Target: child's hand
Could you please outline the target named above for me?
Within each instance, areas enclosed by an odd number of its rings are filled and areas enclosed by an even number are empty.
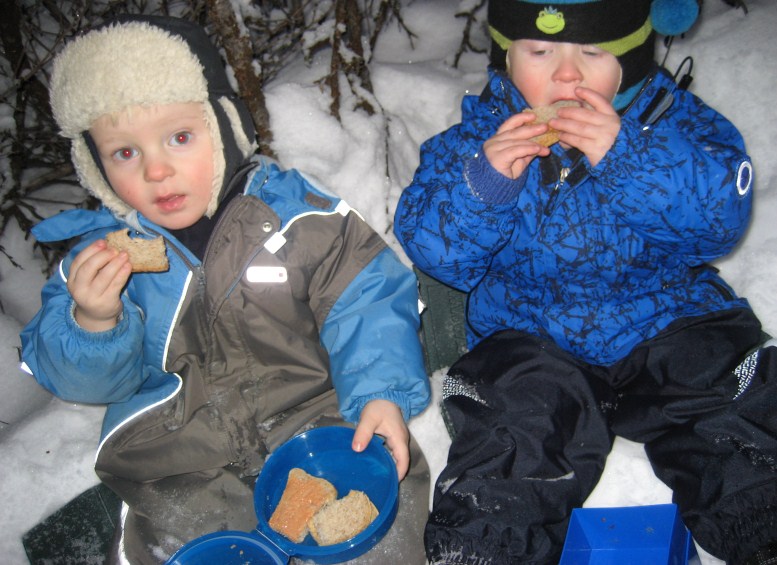
[[[598,93],[585,87],[578,87],[575,92],[578,97],[589,105],[588,107],[567,107],[559,109],[558,116],[550,121],[550,125],[560,132],[559,137],[561,143],[570,146],[575,147],[585,154],[592,166],[596,166],[611,148],[620,130],[621,124],[621,119],[609,101]]]
[[[76,256],[71,266],[67,283],[67,287],[76,304],[75,313],[76,322],[85,330],[94,332],[108,330],[114,327],[122,310],[120,294],[131,273],[131,266],[126,252],[119,253],[108,246],[104,240],[98,240],[87,247]]]
[[[535,115],[525,112],[514,115],[506,120],[498,130],[495,135],[484,142],[483,146],[485,155],[492,167],[505,176],[517,180],[535,156],[546,156],[550,153],[549,149],[529,140],[529,138],[539,135],[547,131],[548,126],[544,124],[526,125],[535,119]]]
[[[400,482],[405,476],[409,467],[409,432],[402,416],[400,408],[395,404],[387,400],[377,399],[367,403],[362,410],[359,422],[357,426],[351,448],[358,452],[363,451],[372,439],[373,434],[377,433],[386,438],[386,445],[395,461]]]

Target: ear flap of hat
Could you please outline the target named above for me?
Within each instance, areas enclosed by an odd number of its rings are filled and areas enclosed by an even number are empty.
[[[97,158],[90,149],[85,138],[81,135],[71,139],[71,158],[81,185],[91,194],[102,202],[104,206],[121,218],[132,212],[132,208],[119,198],[109,185],[102,171],[95,160]]]
[[[212,101],[208,106],[212,111],[212,119],[216,121],[211,127],[213,138],[217,136],[222,146],[216,151],[216,158],[221,160],[214,164],[214,169],[217,173],[214,179],[214,187],[209,205],[206,211],[206,216],[211,217],[218,207],[224,188],[237,170],[257,149],[255,129],[249,112],[243,101],[236,96],[222,96]]]

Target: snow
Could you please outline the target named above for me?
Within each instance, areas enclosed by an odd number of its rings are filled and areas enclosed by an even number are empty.
[[[448,0],[425,0],[407,5],[403,19],[416,35],[411,41],[394,23],[375,48],[371,69],[376,101],[384,112],[372,115],[349,109],[350,88],[342,83],[345,103],[341,124],[328,114],[329,98],[314,82],[328,71],[327,58],[319,56],[308,65],[300,61],[286,67],[266,90],[277,154],[284,165],[298,168],[317,178],[359,210],[399,254],[403,254],[390,231],[393,212],[402,189],[410,180],[418,161],[418,147],[425,139],[458,121],[461,96],[479,93],[485,81],[486,55],[464,54],[457,69],[450,66],[458,48],[465,20],[454,16],[459,3]],[[0,243],[23,268],[15,267],[3,255],[0,259],[0,344],[0,458],[3,462],[0,486],[0,554],[8,565],[27,563],[21,540],[23,533],[97,481],[92,466],[103,408],[64,402],[51,397],[18,368],[19,331],[39,307],[39,292],[44,280],[29,241],[19,232],[10,230]],[[777,197],[777,165],[772,148],[777,119],[772,100],[777,88],[777,75],[768,62],[777,60],[777,44],[770,35],[777,23],[777,3],[772,0],[747,0],[749,15],[718,0],[705,0],[700,20],[690,34],[674,42],[666,65],[673,71],[688,54],[694,57],[694,81],[690,89],[737,124],[747,142],[756,170],[754,219],[745,239],[732,254],[717,263],[724,276],[740,294],[749,298],[766,331],[777,334],[777,298],[772,290],[777,274],[777,223],[773,221]],[[618,438],[601,480],[585,506],[623,506],[671,502],[671,491],[654,477],[641,445]],[[438,410],[442,372],[432,375],[434,398],[430,408],[410,423],[436,477],[445,463],[449,441]],[[702,552],[703,564],[723,563]]]

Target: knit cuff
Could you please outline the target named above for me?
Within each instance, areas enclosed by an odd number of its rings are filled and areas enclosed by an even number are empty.
[[[516,198],[525,183],[525,172],[517,179],[511,179],[498,172],[490,163],[482,150],[465,163],[464,171],[466,182],[472,194],[482,201],[491,204],[505,204]]]

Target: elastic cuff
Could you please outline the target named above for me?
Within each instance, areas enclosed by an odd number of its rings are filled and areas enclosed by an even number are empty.
[[[728,563],[743,563],[756,552],[772,544],[777,543],[777,506],[769,505],[763,508],[753,509],[752,513],[742,518],[731,527],[730,531],[729,546],[726,552]]]
[[[759,550],[777,541],[777,506],[774,502],[777,496],[777,483],[772,479],[768,479],[760,485],[734,495],[730,495],[720,502],[717,510],[694,515],[684,516],[694,538],[705,551],[730,563],[741,564]]]
[[[353,399],[350,409],[346,410],[341,409],[341,413],[346,421],[357,424],[361,416],[361,412],[366,404],[373,400],[386,400],[391,402],[398,406],[402,414],[404,421],[408,422],[411,412],[411,407],[406,393],[389,389],[383,391],[363,396]]]
[[[129,323],[124,313],[124,307],[121,313],[117,318],[117,323],[113,328],[100,331],[90,331],[79,325],[75,318],[76,302],[71,299],[66,319],[66,324],[72,335],[90,342],[109,343],[114,341],[116,337],[125,331],[125,328]]]
[[[475,157],[468,160],[465,164],[464,170],[465,178],[472,194],[484,202],[492,204],[505,204],[516,198],[525,183],[525,174],[514,180],[507,177],[498,172],[490,163],[481,150]]]

